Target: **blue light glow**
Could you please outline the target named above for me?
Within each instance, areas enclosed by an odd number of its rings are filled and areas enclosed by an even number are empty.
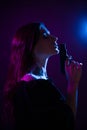
[[[86,20],[82,20],[80,21],[78,30],[79,38],[81,41],[82,42],[86,42],[87,44],[87,20],[85,19]]]
[[[82,38],[87,38],[87,22],[83,22],[80,29],[80,34]]]

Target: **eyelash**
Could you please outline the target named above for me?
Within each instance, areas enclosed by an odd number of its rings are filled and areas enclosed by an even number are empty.
[[[43,33],[43,37],[46,38],[48,38],[49,35],[47,33]]]

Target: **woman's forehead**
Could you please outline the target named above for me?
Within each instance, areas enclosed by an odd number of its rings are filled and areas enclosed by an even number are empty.
[[[45,25],[41,25],[40,28],[40,32],[47,32],[45,33],[50,34],[50,32]]]

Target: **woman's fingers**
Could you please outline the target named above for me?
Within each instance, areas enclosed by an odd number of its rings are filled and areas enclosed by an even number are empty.
[[[69,81],[72,81],[76,83],[80,83],[79,82],[81,76],[82,70],[82,66],[83,64],[76,61],[67,59],[65,63],[65,68],[66,76],[67,76]]]
[[[81,68],[83,64],[70,59],[67,59],[65,62],[65,66],[68,67],[66,66],[70,67],[71,65],[72,68],[77,67],[75,68],[80,69]]]

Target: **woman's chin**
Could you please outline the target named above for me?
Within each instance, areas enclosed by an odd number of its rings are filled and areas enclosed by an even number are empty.
[[[54,54],[59,54],[59,50],[60,49],[56,48],[55,47]]]
[[[53,55],[55,55],[59,54],[59,50],[55,50],[51,53],[51,57]]]

